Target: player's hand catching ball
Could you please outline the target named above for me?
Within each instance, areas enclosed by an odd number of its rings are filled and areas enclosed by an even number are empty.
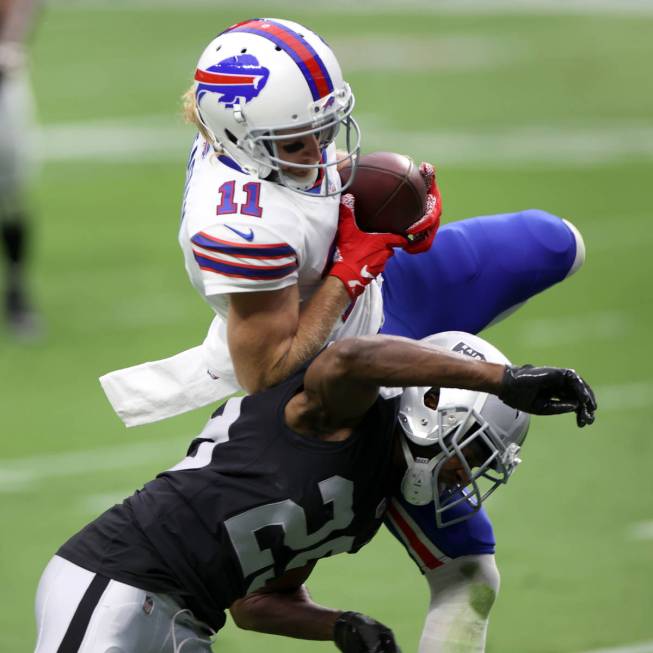
[[[422,218],[412,225],[407,231],[408,244],[404,246],[404,250],[412,254],[422,253],[428,250],[431,246],[436,233],[439,227],[442,209],[440,192],[435,179],[435,171],[431,163],[421,162],[419,170],[427,189],[427,194],[425,202],[425,212]]]
[[[345,612],[337,620],[334,627],[334,641],[339,650],[345,653],[401,653],[401,649],[396,643],[392,631],[381,623],[365,615],[355,612]]]
[[[531,365],[507,366],[498,395],[500,399],[513,408],[537,415],[548,415],[575,412],[578,426],[581,427],[594,422],[597,405],[593,390],[574,370],[548,367],[535,367]]]
[[[346,193],[341,199],[338,229],[334,262],[328,274],[337,277],[341,280],[352,299],[358,297],[369,283],[382,272],[388,259],[393,255],[393,247],[400,247],[406,245],[406,238],[402,235],[387,233],[371,233],[362,231],[357,227],[354,216],[354,196]]]

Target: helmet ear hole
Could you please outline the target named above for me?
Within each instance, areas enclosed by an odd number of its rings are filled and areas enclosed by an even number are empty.
[[[440,387],[431,387],[424,395],[423,401],[425,406],[431,410],[437,410],[438,405],[440,400]]]

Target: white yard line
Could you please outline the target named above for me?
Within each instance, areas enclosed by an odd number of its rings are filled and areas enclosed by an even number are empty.
[[[378,71],[389,73],[396,71],[415,72],[417,61],[420,73],[430,71],[463,73],[469,71],[493,69],[514,62],[522,64],[532,58],[532,52],[527,41],[519,36],[501,38],[461,33],[450,33],[436,36],[384,34],[374,34],[329,38],[329,43],[337,55],[342,67],[348,73]]]
[[[596,391],[600,412],[613,412],[644,408],[653,408],[653,382],[647,381],[642,381],[625,384],[615,385],[597,386]]]
[[[103,512],[112,506],[121,503],[127,497],[131,496],[134,492],[134,488],[127,488],[121,492],[101,493],[81,496],[77,502],[77,506],[80,512],[89,515],[96,515]]]
[[[521,325],[520,332],[520,340],[529,347],[544,347],[573,344],[583,342],[592,342],[611,341],[628,333],[631,327],[631,321],[626,313],[619,311],[599,311],[580,315],[558,316],[546,319],[528,320]]]
[[[193,136],[193,131],[190,127],[168,123],[149,124],[140,118],[132,120],[116,120],[55,124],[41,126],[38,141],[41,158],[45,161],[77,161],[140,162],[168,160],[183,160],[187,155]]]
[[[176,438],[172,439],[151,440],[69,452],[48,454],[8,460],[0,460],[0,492],[18,492],[39,486],[51,479],[73,477],[114,470],[132,468],[154,464],[165,466],[171,466],[184,456],[187,445],[192,438]]]
[[[355,3],[348,0],[315,0],[300,7],[303,13],[362,14],[372,13],[415,13],[464,15],[468,14],[497,15],[504,14],[527,15],[572,15],[649,16],[653,15],[653,4],[648,0],[359,0]],[[196,9],[200,10],[217,9],[215,0],[52,0],[51,4],[60,8],[110,10],[123,12],[150,8],[160,10]],[[259,9],[264,6],[266,15],[284,10],[291,16],[297,13],[297,4],[290,0],[268,0],[264,3],[259,0],[239,0],[238,6],[246,16],[248,7]]]
[[[410,152],[416,158],[432,158],[435,152],[440,165],[459,165],[508,166],[530,164],[541,166],[555,165],[588,166],[642,160],[653,161],[653,125],[624,123],[587,126],[577,125],[538,125],[481,132],[403,131],[387,129],[370,118],[366,127],[366,116],[359,116],[364,130],[365,150],[381,149]],[[115,162],[184,161],[193,136],[190,127],[172,122],[164,122],[158,119],[151,123],[145,118],[130,120],[95,121],[84,123],[42,125],[39,139],[42,158],[46,161],[100,161]]]
[[[644,642],[625,646],[621,646],[610,648],[594,649],[590,651],[584,651],[581,653],[653,653],[653,641]]]
[[[62,453],[55,453],[0,461],[0,493],[29,491],[35,487],[39,487],[51,479],[72,477],[123,469],[155,465],[162,468],[171,466],[184,455],[187,446],[191,439],[175,437],[162,440],[151,440]],[[653,381],[641,381],[619,385],[605,385],[596,387],[601,412],[613,412],[653,406]],[[640,530],[653,535],[653,523],[646,523]]]
[[[653,540],[653,521],[646,521],[633,524],[630,529],[629,533],[630,539],[637,540]]]
[[[538,125],[479,132],[443,132],[435,130],[428,132],[404,132],[389,130],[364,130],[365,148],[371,150],[383,148],[398,151],[407,151],[416,157],[432,157],[437,152],[439,162],[449,165],[470,165],[496,166],[532,164],[540,166],[555,166],[564,165],[582,167],[640,160],[651,160],[653,156],[653,125],[616,124],[600,126]]]
[[[638,256],[649,255],[635,250],[646,248],[649,252],[653,241],[653,230],[646,228],[651,218],[651,212],[617,212],[613,215],[609,216],[602,215],[598,216],[594,215],[582,225],[582,235],[586,242],[588,256],[592,257],[599,252],[615,252],[619,250],[628,250],[633,257]],[[570,216],[571,221],[574,222],[574,216]],[[615,225],[619,226],[615,230]]]

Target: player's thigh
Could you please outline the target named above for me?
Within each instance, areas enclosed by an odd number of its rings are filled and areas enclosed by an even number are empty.
[[[93,573],[56,556],[50,562],[40,581],[36,601],[37,638],[36,653],[174,653],[176,647],[186,640],[183,651],[210,653],[210,641],[199,631],[197,622],[177,605],[170,597],[154,594]]]
[[[423,573],[427,573],[442,566],[457,558],[474,555],[493,555],[495,550],[495,540],[492,525],[488,516],[482,508],[475,512],[468,504],[461,504],[455,508],[455,513],[448,516],[456,519],[464,513],[471,515],[467,520],[439,528],[436,523],[434,502],[420,507],[408,503],[400,496],[394,496],[391,501],[386,516],[385,523],[392,534],[404,547]]]
[[[477,333],[533,296],[566,278],[582,265],[584,258],[584,244],[578,231],[566,221],[547,212],[533,209],[514,213],[477,217],[448,224],[441,228],[429,252],[413,256],[399,250],[385,267],[383,290],[385,322],[381,332],[417,338],[421,338],[432,333],[455,330]]]

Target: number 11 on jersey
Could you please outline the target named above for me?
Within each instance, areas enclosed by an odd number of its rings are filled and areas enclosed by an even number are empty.
[[[263,210],[259,203],[260,199],[260,191],[261,187],[259,182],[248,182],[242,185],[242,190],[245,196],[245,201],[239,204],[235,200],[236,182],[232,180],[222,184],[218,190],[221,198],[216,210],[217,215],[239,214],[261,218]]]

